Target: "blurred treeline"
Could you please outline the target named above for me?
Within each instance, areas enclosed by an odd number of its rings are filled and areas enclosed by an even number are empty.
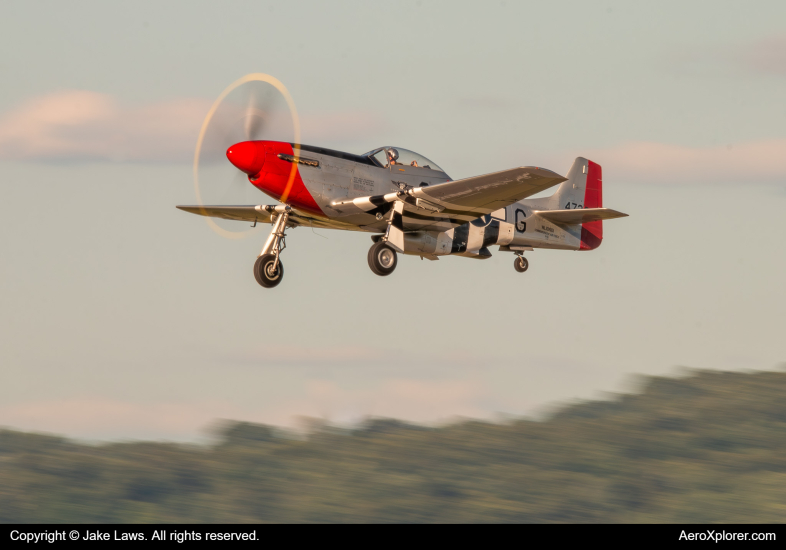
[[[543,422],[519,420],[501,424],[469,421],[435,429],[378,418],[353,431],[323,425],[306,438],[288,436],[266,426],[243,423],[225,424],[216,445],[204,446],[141,442],[97,445],[80,444],[62,438],[9,431],[0,432],[0,519],[4,522],[684,522],[783,522],[786,510],[786,372],[745,373],[695,372],[684,378],[645,378],[639,393],[565,407]]]

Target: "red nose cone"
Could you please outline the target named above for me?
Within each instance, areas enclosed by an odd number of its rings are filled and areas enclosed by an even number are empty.
[[[254,176],[260,172],[264,163],[265,157],[265,149],[263,143],[251,141],[245,141],[233,145],[227,150],[226,155],[229,161],[236,167],[250,176]]]

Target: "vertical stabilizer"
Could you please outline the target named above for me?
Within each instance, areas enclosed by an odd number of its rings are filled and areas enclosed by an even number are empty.
[[[563,182],[551,199],[550,207],[553,209],[562,210],[582,208],[602,208],[602,170],[600,165],[584,158],[580,157],[575,160],[569,172],[567,181]],[[583,222],[581,230],[581,241],[580,250],[591,250],[600,246],[603,235],[602,220]]]

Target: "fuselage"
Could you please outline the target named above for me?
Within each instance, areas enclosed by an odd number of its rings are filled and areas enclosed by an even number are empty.
[[[249,174],[249,181],[262,192],[310,216],[333,223],[337,228],[383,234],[389,224],[380,210],[359,211],[336,204],[362,197],[377,197],[409,188],[436,185],[452,179],[435,165],[424,165],[425,158],[416,166],[406,163],[390,163],[386,167],[371,154],[357,155],[304,145],[299,146],[297,154],[291,143],[259,140],[251,143],[243,150],[230,148],[227,155],[234,164]],[[524,247],[578,250],[593,248],[582,240],[582,225],[558,225],[538,216],[537,211],[565,208],[554,203],[553,197],[521,200],[475,220],[460,224],[452,223],[422,225],[414,213],[404,213],[405,253],[431,257],[450,254],[481,258],[491,257],[487,246],[498,245],[514,249]],[[575,202],[573,208],[582,208],[583,204]]]

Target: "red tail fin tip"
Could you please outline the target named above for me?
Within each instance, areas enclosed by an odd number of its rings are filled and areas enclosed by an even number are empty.
[[[587,161],[587,173],[584,202],[584,208],[602,208],[602,170],[600,165],[591,161]],[[590,250],[595,249],[600,246],[603,236],[603,231],[602,220],[588,222],[582,223],[580,250]]]

